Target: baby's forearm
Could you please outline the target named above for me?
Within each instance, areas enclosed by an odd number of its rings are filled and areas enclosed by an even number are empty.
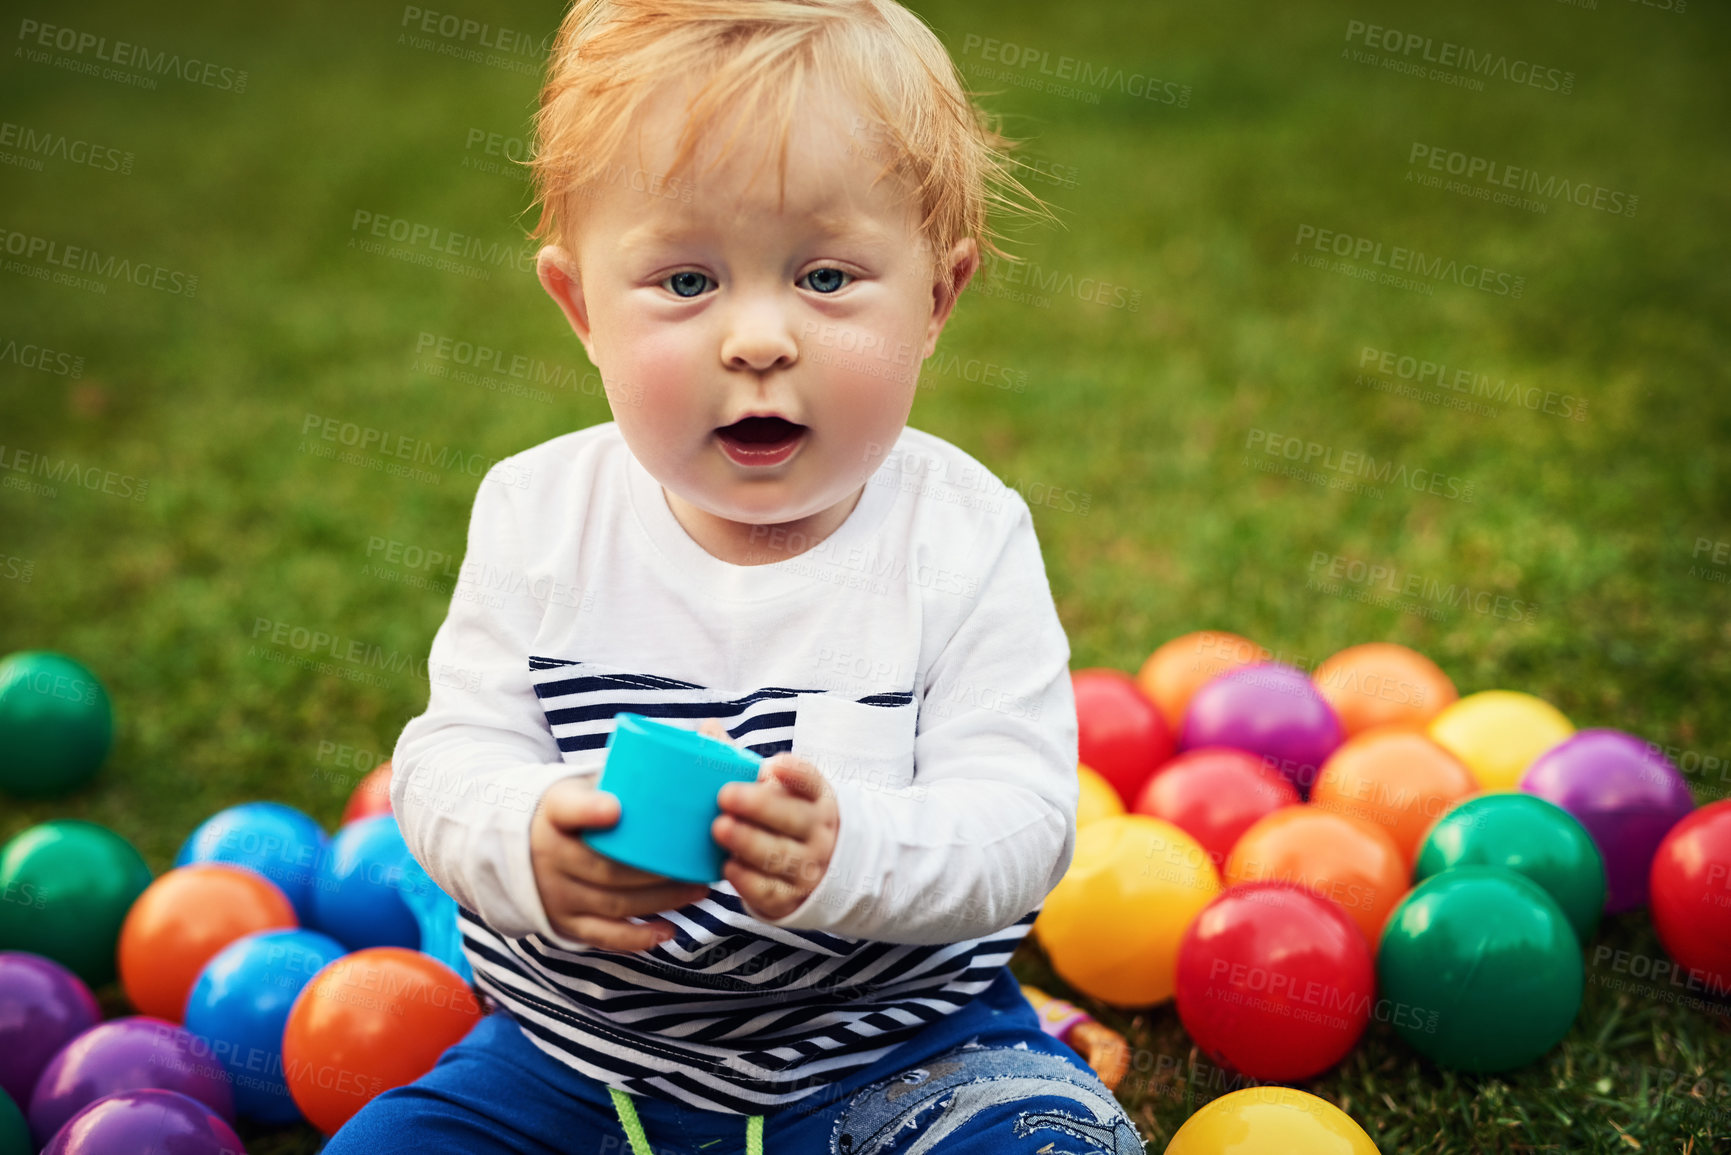
[[[1038,906],[1063,875],[1074,849],[1074,827],[1062,807],[1033,789],[1015,783],[979,778],[949,778],[899,791],[872,790],[850,781],[834,783],[843,812],[835,856],[825,877],[803,906],[774,925],[895,943],[942,944],[984,937],[1015,923]]]
[[[482,727],[432,723],[425,715],[408,723],[393,754],[392,806],[410,852],[443,890],[497,931],[510,937],[553,933],[539,898],[530,855],[530,825],[541,796],[555,781],[594,769],[575,764],[546,763],[510,736]]]

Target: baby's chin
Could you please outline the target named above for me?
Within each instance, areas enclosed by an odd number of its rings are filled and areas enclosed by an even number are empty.
[[[777,479],[756,478],[702,485],[695,493],[684,495],[689,503],[712,515],[741,525],[774,526],[802,520],[821,513],[841,499],[826,500],[817,488],[790,478]]]
[[[695,485],[676,490],[687,502],[709,514],[745,526],[778,526],[815,518],[856,496],[863,481],[821,468],[819,461],[791,462],[789,469],[774,476],[754,476],[728,468],[728,462],[721,462],[722,469],[705,469]]]

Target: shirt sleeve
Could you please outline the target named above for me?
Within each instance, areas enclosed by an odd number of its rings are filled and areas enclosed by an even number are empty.
[[[841,814],[837,846],[824,877],[799,908],[767,924],[897,943],[942,944],[984,937],[1015,923],[1039,906],[1067,869],[1074,851],[1078,797],[1076,712],[1069,672],[1069,645],[1056,611],[1027,505],[1011,490],[1018,512],[997,556],[987,561],[975,602],[926,674],[916,743],[914,784],[897,792],[868,788],[858,781],[832,780]]]
[[[509,493],[514,475],[507,459],[488,472],[474,500],[465,556],[447,616],[433,639],[427,667],[430,690],[427,710],[407,723],[394,748],[390,796],[394,814],[410,852],[442,889],[499,933],[514,938],[536,933],[567,947],[576,945],[556,936],[540,899],[530,856],[530,825],[545,789],[568,776],[598,774],[605,751],[583,762],[563,761],[530,680],[528,656],[546,607],[537,597]]]

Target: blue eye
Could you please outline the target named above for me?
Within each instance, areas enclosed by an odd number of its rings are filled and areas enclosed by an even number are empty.
[[[841,270],[832,268],[819,268],[808,273],[804,279],[810,282],[810,286],[814,291],[824,294],[830,294],[836,292],[852,279],[851,275]]]
[[[706,275],[691,271],[682,271],[672,275],[662,282],[662,286],[667,286],[672,293],[683,298],[691,298],[701,294],[704,290],[704,285],[709,279]]]

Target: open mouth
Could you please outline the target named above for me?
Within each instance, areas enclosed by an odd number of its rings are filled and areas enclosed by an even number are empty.
[[[809,427],[778,417],[753,416],[717,429],[715,433],[725,453],[739,465],[762,466],[779,464],[791,456],[804,439]]]

